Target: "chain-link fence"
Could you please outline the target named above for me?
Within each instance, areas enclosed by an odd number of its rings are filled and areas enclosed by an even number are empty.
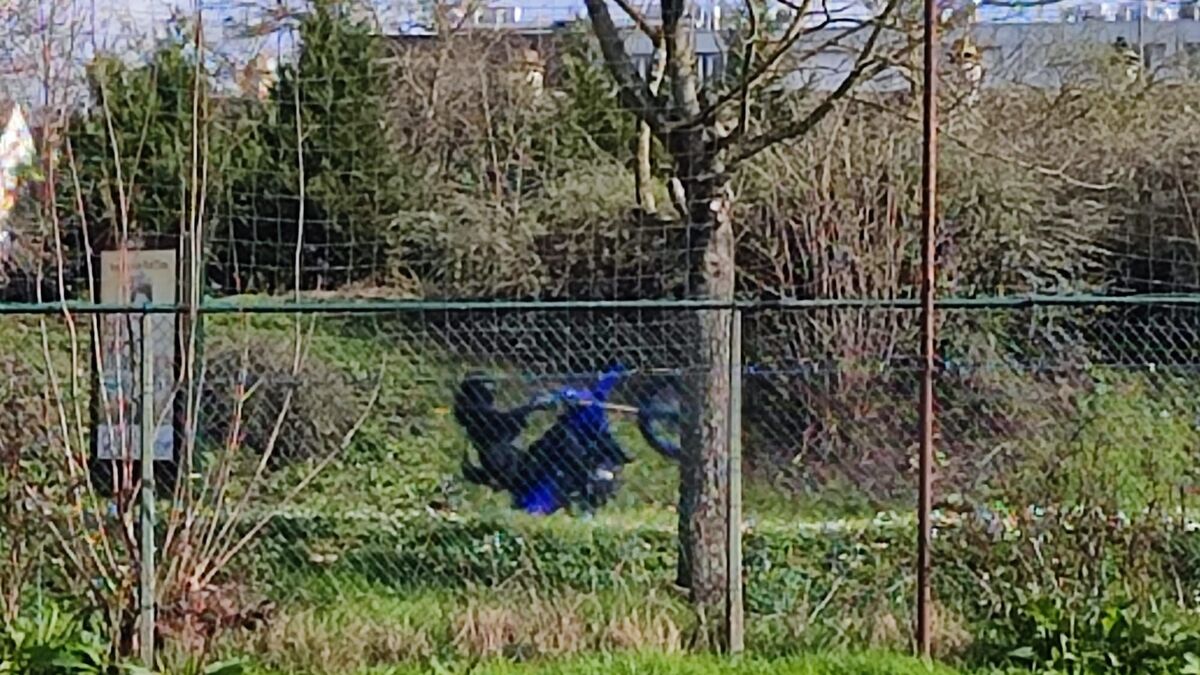
[[[921,149],[918,3],[549,3],[202,2],[188,8],[53,0],[18,0],[0,9],[9,46],[0,57],[0,122],[0,524],[0,608],[12,634],[66,635],[29,625],[64,612],[98,627],[91,649],[129,656],[156,640],[162,663],[243,655],[271,669],[341,673],[378,666],[696,647],[721,622],[758,654],[869,646],[908,652],[913,645],[922,352],[919,318]],[[1126,7],[990,0],[944,7],[941,22],[934,502],[934,651],[965,666],[1177,672],[1200,654],[1194,511],[1198,271],[1195,6],[1149,2]],[[664,28],[681,17],[691,51],[665,48]]]
[[[444,622],[467,621],[474,603],[490,602],[473,634],[422,637],[410,657],[454,643],[466,654],[491,655],[517,648],[550,651],[628,645],[661,624],[663,647],[682,644],[681,603],[674,595],[657,601],[665,615],[642,615],[655,605],[633,601],[643,593],[666,593],[674,577],[680,384],[694,368],[694,311],[368,311],[259,314],[251,310],[202,316],[194,345],[178,341],[169,324],[188,318],[174,313],[13,316],[5,324],[10,375],[5,393],[5,448],[19,448],[7,463],[11,528],[23,536],[12,550],[14,582],[54,597],[87,597],[124,615],[118,625],[131,632],[136,622],[141,557],[138,447],[152,437],[157,464],[159,628],[172,643],[193,646],[273,607],[275,639],[303,639],[305,613],[381,602],[444,603]],[[561,613],[526,624],[529,592],[549,609],[565,598],[603,597],[604,607],[564,645],[526,643],[570,618]],[[142,347],[153,357],[155,416],[143,434]],[[144,345],[139,332],[146,319],[168,329]],[[595,513],[590,520],[539,517],[559,511]],[[389,628],[413,615],[380,618]],[[612,603],[623,603],[620,615],[606,616]],[[34,520],[55,534],[46,541]]]
[[[14,570],[50,596],[91,592],[126,612],[126,630],[136,626],[140,524],[138,463],[117,461],[121,427],[130,431],[127,449],[154,438],[158,466],[157,571],[160,633],[171,644],[258,647],[270,660],[286,645],[319,660],[324,628],[365,632],[354,664],[460,655],[549,655],[586,650],[684,647],[691,621],[677,572],[680,425],[696,365],[697,309],[411,309],[362,306],[340,311],[222,310],[201,315],[191,348],[167,331],[149,345],[159,355],[168,343],[192,358],[155,359],[157,427],[142,431],[139,325],[188,319],[175,313],[14,316],[7,320],[6,446],[23,448],[9,475]],[[1190,529],[1197,433],[1193,306],[1108,302],[1027,306],[963,306],[943,310],[937,392],[936,588],[939,649],[948,655],[968,650],[979,626],[1005,618],[1026,585],[1071,579],[1077,602],[1103,591],[1106,556],[1118,554],[1176,585],[1152,592],[1165,600],[1197,591],[1186,544],[1160,536]],[[910,643],[919,368],[913,307],[741,308],[742,548],[748,637],[757,650],[873,644],[902,649]],[[889,347],[854,353],[817,350],[810,337],[825,328],[850,326],[887,336]],[[1053,552],[1036,564],[1014,566],[1009,556],[1036,555],[1040,544]],[[92,389],[96,372],[129,373]],[[179,378],[157,378],[162,359]],[[104,333],[135,336],[110,343]]]

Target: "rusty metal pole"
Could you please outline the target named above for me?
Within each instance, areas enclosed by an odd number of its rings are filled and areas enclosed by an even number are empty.
[[[934,426],[933,391],[936,323],[934,302],[936,265],[935,245],[937,203],[937,46],[937,4],[935,0],[924,0],[924,70],[922,179],[923,267],[921,296],[922,352],[923,362],[920,407],[920,437],[917,563],[917,642],[920,655],[929,658],[931,651],[931,523]]]

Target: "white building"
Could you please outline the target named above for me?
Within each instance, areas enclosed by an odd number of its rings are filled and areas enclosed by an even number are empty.
[[[14,102],[0,100],[0,268],[6,266],[13,256],[16,243],[16,237],[10,218],[16,206],[20,188],[28,170],[36,158],[36,149],[33,136],[23,109]]]
[[[22,182],[32,164],[36,159],[36,148],[33,135],[22,107],[11,101],[0,101],[0,233],[0,255],[3,255],[4,246],[11,245],[11,234],[5,226],[15,206]]]

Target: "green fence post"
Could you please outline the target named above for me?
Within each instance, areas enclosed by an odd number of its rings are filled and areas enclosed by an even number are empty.
[[[152,333],[152,314],[143,311],[141,319],[140,361],[141,385],[140,408],[140,450],[141,472],[140,521],[141,534],[140,565],[140,652],[143,665],[147,668],[154,669],[156,616],[155,607],[155,566],[154,449],[155,426]]]
[[[736,309],[731,312],[730,371],[729,450],[728,480],[729,492],[727,572],[728,587],[727,600],[728,604],[727,621],[730,654],[743,652],[745,639],[742,561],[742,524],[743,520],[742,497],[742,440],[741,436],[743,355],[742,350],[742,310]]]

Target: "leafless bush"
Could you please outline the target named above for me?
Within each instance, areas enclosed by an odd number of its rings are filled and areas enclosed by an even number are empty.
[[[625,130],[615,101],[572,100],[559,89],[564,76],[553,67],[566,36],[531,42],[489,34],[449,32],[436,40],[399,43],[395,50],[397,79],[391,120],[398,150],[411,158],[419,194],[413,201],[420,207],[398,215],[388,235],[396,269],[415,269],[428,294],[475,297],[517,296],[596,297],[637,294],[648,296],[670,283],[656,279],[664,264],[679,265],[669,257],[678,237],[669,223],[634,210],[634,177],[621,138],[633,139],[631,122]],[[536,95],[524,78],[526,51],[533,48],[548,66],[543,93]],[[589,106],[614,128],[585,128],[575,123]]]
[[[269,450],[272,464],[309,459],[320,459],[336,449],[350,429],[364,401],[359,391],[347,381],[347,376],[317,355],[308,355],[299,370],[294,373],[287,351],[279,348],[279,333],[248,330],[225,340],[212,340],[206,344],[204,382],[198,408],[202,412],[198,435],[216,448],[240,448],[256,459]]]
[[[940,161],[942,220],[938,245],[940,293],[952,296],[1091,291],[1109,288],[1151,287],[1156,279],[1184,291],[1195,274],[1196,239],[1191,214],[1195,188],[1189,171],[1200,145],[1177,130],[1181,125],[1183,89],[1149,89],[1143,97],[1117,96],[1111,88],[1079,85],[1054,96],[1034,92],[991,94],[978,109],[956,112]],[[919,288],[918,130],[909,119],[860,103],[807,142],[770,155],[743,175],[739,259],[743,289],[759,297],[915,299]],[[775,437],[749,446],[767,449],[760,462],[776,467],[799,463],[809,469],[805,481],[818,481],[832,470],[882,496],[889,481],[903,489],[916,421],[909,402],[916,396],[914,371],[917,340],[914,312],[882,310],[814,310],[773,314],[759,319],[749,358],[769,366],[789,365],[803,372],[747,394],[768,412],[763,417]],[[1003,372],[945,378],[939,400],[949,417],[971,410],[943,440],[947,456],[942,479],[962,486],[992,475],[980,467],[1001,439],[1041,433],[1058,413],[1045,406],[1062,394],[1063,383]],[[1001,363],[1006,356],[986,337],[1004,335],[1010,349],[1035,349],[1019,328],[991,315],[958,313],[944,317],[941,352],[963,363]],[[1103,349],[1104,331],[1075,326],[1057,347],[1061,350]],[[779,421],[786,419],[788,443],[780,444]]]
[[[15,524],[26,540],[40,539],[48,553],[41,559],[48,592],[61,594],[104,621],[104,636],[116,654],[127,656],[138,647],[140,571],[146,558],[139,515],[139,488],[132,453],[109,461],[92,458],[89,392],[97,376],[110,374],[113,365],[97,339],[100,316],[74,313],[65,305],[58,316],[40,321],[20,339],[5,335],[13,360],[0,363],[6,413],[0,416],[0,444],[5,496],[4,526]],[[192,332],[176,344],[181,375],[173,395],[180,411],[153,411],[178,422],[175,448],[178,470],[170,499],[159,503],[155,599],[166,611],[155,631],[178,634],[188,645],[202,649],[213,632],[231,619],[204,615],[206,609],[240,615],[239,601],[218,600],[239,554],[254,543],[271,516],[248,508],[267,488],[267,464],[273,454],[309,450],[314,461],[287,484],[270,486],[285,504],[299,493],[352,441],[375,396],[353,396],[330,375],[327,385],[341,406],[339,419],[313,417],[296,426],[299,437],[279,437],[285,420],[329,406],[318,387],[264,386],[263,406],[235,386],[202,387],[206,358]],[[65,270],[74,255],[86,263],[97,257],[95,232],[82,208],[63,212],[56,196],[78,173],[78,157],[60,147],[54,156],[63,163],[46,176],[51,197],[37,215],[40,232],[49,233],[50,270]],[[206,224],[208,164],[208,118],[195,116],[179,155],[188,157],[166,181],[176,181],[191,198],[177,205],[176,217],[183,241],[200,241]],[[136,248],[138,223],[131,223],[126,201],[139,199],[144,160],[138,140],[127,146],[123,137],[101,145],[118,170],[102,186],[119,197],[112,213],[115,248]],[[297,320],[279,330],[270,350],[256,344],[252,363],[282,364],[268,368],[268,379],[294,381],[322,367],[308,365],[311,333]],[[197,438],[202,405],[228,412],[227,428],[252,431],[257,461],[247,466],[238,450],[243,434],[224,433],[217,448],[201,448]],[[192,255],[179,271],[181,288],[195,292],[200,285],[201,256]],[[10,600],[26,590],[19,573],[8,569],[3,578],[4,612],[15,611]],[[102,462],[126,478],[109,487],[94,484],[90,468]],[[62,219],[74,217],[79,225],[80,251],[65,251]],[[213,362],[219,376],[244,362],[218,349]],[[101,121],[111,120],[108,97],[100,96],[95,111]],[[207,92],[197,88],[177,95],[196,104]],[[7,560],[28,551],[5,543],[1,549]],[[204,450],[214,450],[207,465],[196,460]],[[302,208],[295,228],[302,233],[305,223]],[[179,298],[194,307],[197,296]],[[197,318],[184,312],[181,320]]]

